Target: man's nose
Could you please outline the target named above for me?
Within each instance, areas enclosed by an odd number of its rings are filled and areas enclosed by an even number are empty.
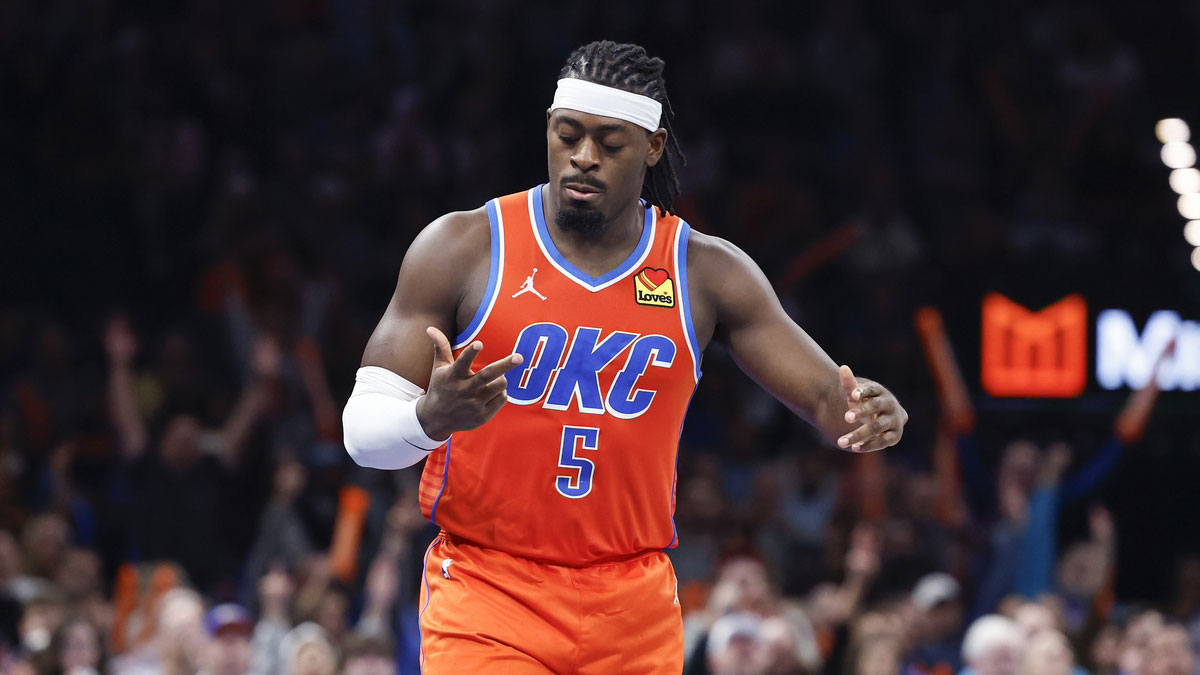
[[[598,167],[599,161],[596,144],[592,139],[585,137],[580,141],[571,157],[571,164],[578,170],[585,173]]]

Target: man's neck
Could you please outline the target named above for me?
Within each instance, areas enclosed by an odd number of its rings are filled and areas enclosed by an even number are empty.
[[[641,237],[644,219],[644,209],[639,199],[635,199],[619,211],[593,235],[558,226],[556,218],[560,207],[558,195],[546,185],[543,189],[544,217],[547,223],[547,228],[558,250],[572,262],[586,272],[591,273],[599,269],[599,273],[605,272],[624,260],[637,244]]]

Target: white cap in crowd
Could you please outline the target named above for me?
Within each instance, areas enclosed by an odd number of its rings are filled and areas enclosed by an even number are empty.
[[[944,572],[933,572],[922,577],[915,586],[911,598],[913,603],[918,609],[925,610],[931,609],[939,604],[957,599],[960,594],[960,585],[954,577]]]

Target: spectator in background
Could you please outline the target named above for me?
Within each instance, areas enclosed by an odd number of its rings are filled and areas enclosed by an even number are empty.
[[[750,612],[734,612],[723,616],[715,622],[709,632],[706,650],[708,668],[711,675],[766,675],[770,664],[763,633],[763,619],[757,614]]]
[[[1058,620],[1053,610],[1040,602],[1024,602],[1014,610],[1011,617],[1017,626],[1024,641],[1028,644],[1037,635],[1046,631],[1055,631],[1059,630]]]
[[[204,666],[203,675],[245,675],[250,672],[252,653],[250,640],[254,629],[254,623],[248,611],[240,605],[225,602],[214,607],[207,612],[203,620],[209,637],[203,660]]]
[[[209,638],[204,625],[204,605],[199,595],[193,590],[180,587],[168,591],[160,598],[155,619],[155,627],[152,640],[146,644],[122,655],[112,661],[111,675],[189,675],[199,671]]]
[[[903,664],[903,651],[899,642],[887,637],[879,636],[860,640],[855,643],[848,652],[847,659],[848,668],[845,672],[849,675],[900,675]]]
[[[757,558],[743,555],[731,557],[720,566],[716,580],[709,594],[707,606],[684,617],[686,655],[702,654],[705,641],[711,638],[711,629],[717,620],[730,613],[754,614],[760,617],[773,611],[774,601],[765,565]]]
[[[1142,609],[1130,613],[1124,629],[1118,650],[1117,664],[1119,672],[1130,675],[1143,675],[1147,650],[1154,636],[1164,628],[1164,621],[1161,613],[1155,610]]]
[[[307,481],[307,470],[291,453],[283,453],[278,456],[273,475],[270,499],[259,521],[258,531],[243,572],[244,577],[251,582],[261,579],[270,570],[272,565],[280,565],[288,569],[296,569],[303,560],[314,554],[315,550],[296,507],[296,502],[300,497]],[[249,606],[250,599],[244,598]]]
[[[337,651],[324,629],[312,622],[304,622],[295,627],[285,635],[280,645],[280,652],[284,668],[282,672],[286,675],[334,675],[338,661]]]
[[[956,672],[961,668],[960,641],[964,611],[960,585],[952,576],[943,572],[933,572],[919,579],[912,592],[911,602],[916,614],[914,618],[915,646],[908,658],[908,671],[933,675],[948,672]]]
[[[342,675],[395,675],[397,671],[397,665],[392,646],[385,639],[378,637],[351,637],[345,647],[345,658],[342,670]]]
[[[1058,630],[1048,629],[1037,632],[1031,637],[1025,639],[1026,645],[1020,675],[1070,675],[1074,670],[1074,657],[1066,637]]]
[[[57,573],[68,546],[70,537],[69,526],[60,516],[53,514],[45,514],[31,519],[26,525],[22,539],[23,574],[10,582],[13,590],[18,599],[27,599],[50,588],[53,580],[57,578]]]
[[[1168,624],[1155,633],[1150,639],[1144,653],[1144,667],[1135,675],[1194,675],[1197,665],[1197,658],[1191,647],[1187,631],[1179,624]]]
[[[1088,647],[1086,655],[1091,675],[1116,675],[1118,671],[1118,660],[1121,635],[1121,629],[1115,624],[1109,623],[1104,625],[1099,629]]]
[[[152,440],[136,404],[131,365],[138,348],[137,339],[127,321],[120,317],[109,320],[104,341],[109,359],[109,390],[111,414],[125,465],[131,500],[130,509],[132,546],[143,559],[165,558],[180,562],[198,587],[207,591],[225,573],[228,524],[225,520],[225,501],[236,485],[235,475],[245,444],[270,400],[273,379],[278,375],[280,352],[275,340],[263,338],[256,343],[253,363],[256,379],[244,390],[220,429],[204,429],[194,411],[174,412],[167,416],[160,439]],[[152,442],[157,446],[155,452],[146,452]]]
[[[1181,623],[1189,634],[1192,648],[1194,653],[1200,654],[1200,554],[1191,554],[1179,559],[1175,575],[1175,587],[1171,595],[1173,599],[1170,609],[1170,616]]]
[[[258,580],[259,619],[254,628],[251,642],[252,652],[251,671],[259,675],[282,675],[286,672],[282,663],[281,644],[291,627],[290,607],[295,585],[284,567],[278,565],[273,567]]]
[[[66,608],[59,594],[52,588],[47,588],[43,593],[33,597],[24,603],[24,609],[18,626],[20,645],[25,652],[36,657],[49,650],[52,638],[61,625],[66,615]]]
[[[56,631],[47,651],[51,658],[47,672],[57,675],[96,675],[107,672],[102,634],[89,620],[81,616],[74,616],[65,620]]]
[[[1024,646],[1018,627],[1009,619],[998,615],[986,615],[974,621],[968,629],[962,642],[962,657],[968,667],[960,675],[1017,675],[1022,662]]]

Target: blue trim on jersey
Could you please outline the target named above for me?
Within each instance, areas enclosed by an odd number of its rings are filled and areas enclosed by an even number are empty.
[[[679,447],[682,434],[683,427],[686,422],[686,411],[689,410],[693,399],[698,388],[698,383],[694,387],[685,410],[685,417],[679,428],[675,445],[676,450],[675,455],[675,471],[673,481],[673,493],[672,498],[677,508],[678,468],[678,464],[680,453]],[[673,537],[671,541],[665,548],[669,549],[675,546],[678,541],[678,533],[677,524],[675,520],[675,509],[673,509],[671,515],[671,519],[673,531]]]
[[[500,269],[500,252],[502,244],[497,200],[493,199],[487,202],[486,206],[490,229],[490,258],[488,282],[484,295],[470,323],[454,340],[455,345],[461,344],[464,340],[476,333],[494,300],[499,281]]]
[[[443,469],[443,483],[436,497],[430,513],[430,519],[433,524],[441,527],[436,520],[436,512],[438,505],[446,487],[449,468],[449,458],[453,436],[451,436],[447,441],[445,449],[445,459]]]
[[[690,301],[687,258],[690,227],[686,221],[680,219],[679,248],[677,258],[677,274],[679,278],[679,290],[681,305],[685,320],[686,335],[689,342],[694,359],[695,372],[697,383],[701,379],[702,373],[700,365],[701,355],[693,322]]]
[[[543,184],[534,189],[533,199],[534,205],[535,225],[547,251],[555,263],[580,281],[592,287],[596,287],[618,278],[630,272],[642,258],[651,244],[653,214],[651,208],[644,205],[644,223],[640,240],[626,260],[610,271],[599,276],[592,276],[580,270],[562,255],[557,248],[545,222],[542,197]]]

